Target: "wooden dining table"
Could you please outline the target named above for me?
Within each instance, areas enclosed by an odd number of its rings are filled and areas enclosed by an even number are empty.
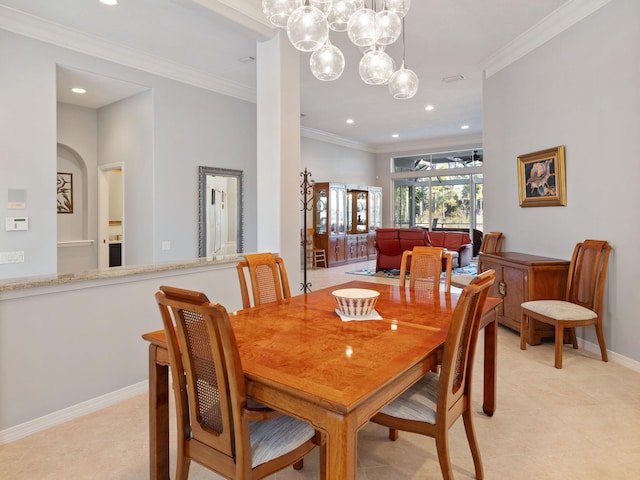
[[[356,480],[357,432],[382,408],[428,372],[438,363],[458,294],[445,292],[433,293],[371,282],[354,281],[251,308],[230,313],[247,385],[248,395],[259,402],[308,422],[326,435],[326,478],[333,480]],[[144,334],[143,338],[150,342],[149,359],[150,479],[169,479],[169,358],[164,330]],[[485,330],[483,410],[490,416],[495,408],[497,322],[493,311],[501,300],[488,298],[482,324]],[[345,321],[336,313],[336,302],[331,292],[343,288],[363,288],[380,292],[375,308],[381,319]]]

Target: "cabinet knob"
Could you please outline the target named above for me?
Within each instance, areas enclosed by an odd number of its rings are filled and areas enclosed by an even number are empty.
[[[499,294],[503,296],[503,297],[506,296],[506,284],[504,281],[500,281],[498,285],[498,290]]]

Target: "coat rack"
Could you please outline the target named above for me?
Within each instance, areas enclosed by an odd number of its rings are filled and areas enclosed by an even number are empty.
[[[303,266],[303,281],[300,290],[306,293],[311,291],[312,284],[307,281],[307,244],[307,212],[311,211],[313,206],[313,180],[311,180],[311,173],[305,168],[304,172],[299,173],[302,179],[301,186],[301,197],[303,217],[303,228],[301,238],[301,245],[304,259]]]

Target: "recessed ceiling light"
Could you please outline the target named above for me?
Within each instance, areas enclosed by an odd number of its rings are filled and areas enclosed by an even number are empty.
[[[398,138],[399,136],[399,134],[395,133],[397,134],[392,134],[392,138]]]
[[[425,108],[425,110],[430,111],[434,110],[435,107],[432,105],[427,105]]]
[[[462,124],[461,129],[469,129],[469,125],[463,125]]]
[[[354,122],[354,120],[350,118],[346,120],[346,123],[349,124],[353,124]]]
[[[82,94],[86,93],[86,89],[79,87],[75,87],[70,90],[74,93],[81,94]]]
[[[118,4],[118,0],[99,0],[102,4],[110,6],[114,6]]]

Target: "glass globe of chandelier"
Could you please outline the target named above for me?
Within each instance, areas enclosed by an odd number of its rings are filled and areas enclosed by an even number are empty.
[[[419,82],[416,74],[405,66],[405,55],[404,20],[410,7],[411,0],[262,0],[263,12],[270,23],[276,27],[286,29],[289,40],[296,49],[305,52],[311,52],[310,69],[316,78],[323,81],[334,81],[342,75],[345,65],[344,53],[329,41],[330,31],[346,33],[352,43],[359,47],[363,55],[359,65],[359,73],[362,80],[369,85],[388,85],[390,94],[397,99],[410,99],[416,94]],[[394,61],[384,50],[386,46],[394,44],[399,38],[402,34],[403,59],[399,70]]]

